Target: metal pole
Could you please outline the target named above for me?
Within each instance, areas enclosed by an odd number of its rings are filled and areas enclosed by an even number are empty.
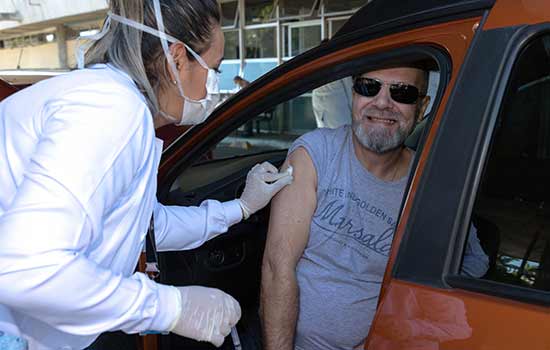
[[[283,60],[282,45],[281,46],[282,39],[282,35],[283,31],[281,29],[280,10],[279,5],[279,1],[275,1],[276,11],[276,18],[277,22],[276,33],[276,41],[277,59],[277,63],[278,65],[282,64]]]
[[[324,10],[324,2],[321,0],[320,0],[321,4],[320,2],[321,23],[321,40],[322,40],[329,37],[326,34],[326,20]]]
[[[246,50],[245,45],[244,30],[246,18],[245,17],[245,0],[238,0],[239,16],[239,23],[238,27],[239,33],[239,50],[240,66],[239,75],[244,78],[244,68],[246,63],[245,58]]]
[[[56,26],[56,37],[58,52],[58,59],[60,68],[68,68],[68,62],[67,45],[66,41],[67,35],[66,36],[67,30],[65,26],[61,24]]]

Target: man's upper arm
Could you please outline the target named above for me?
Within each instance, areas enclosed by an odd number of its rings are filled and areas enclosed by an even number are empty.
[[[266,262],[271,265],[271,270],[285,267],[294,269],[306,246],[308,241],[311,220],[317,204],[316,192],[317,182],[317,175],[312,161],[306,150],[302,146],[290,154],[283,165],[282,171],[292,164],[294,181],[279,192],[272,202],[268,234],[266,246]]]

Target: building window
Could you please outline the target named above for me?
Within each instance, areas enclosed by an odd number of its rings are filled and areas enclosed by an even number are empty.
[[[550,98],[550,35],[536,39],[524,49],[514,67],[497,122],[488,158],[480,183],[472,216],[481,244],[489,258],[489,270],[485,278],[503,283],[541,290],[550,291],[550,181]]]
[[[285,44],[285,57],[292,57],[304,52],[320,44],[321,38],[321,27],[320,22],[313,24],[306,24],[298,22],[295,24],[288,25],[288,29],[285,30],[286,37]]]
[[[240,59],[239,51],[240,53],[239,46],[239,30],[232,30],[230,31],[224,31],[225,42],[224,55],[224,59]]]
[[[280,18],[297,17],[311,16],[314,10],[317,0],[279,0],[278,5],[279,3]]]
[[[85,37],[89,37],[97,34],[101,31],[100,30],[99,28],[91,28],[93,29],[89,29],[83,30],[79,32],[79,36],[85,38]]]
[[[21,48],[40,45],[47,43],[53,42],[55,39],[55,35],[50,33],[41,33],[39,34],[30,35],[9,39],[5,39],[4,42],[5,48]]]
[[[348,21],[349,17],[345,17],[343,18],[337,18],[329,19],[328,22],[328,26],[329,26],[328,30],[329,34],[329,38],[332,38],[344,24]]]
[[[276,19],[276,8],[275,4],[273,0],[245,0],[245,16],[246,18],[245,25],[251,25],[272,22]]]
[[[227,1],[221,2],[222,26],[224,28],[236,28],[237,24],[238,14],[238,0],[234,0],[232,1]]]
[[[246,58],[264,58],[277,57],[276,27],[269,27],[268,28],[250,29],[245,30],[245,38]]]
[[[48,33],[50,34],[46,34],[45,37],[46,42],[54,42],[56,38],[56,35],[53,33]]]

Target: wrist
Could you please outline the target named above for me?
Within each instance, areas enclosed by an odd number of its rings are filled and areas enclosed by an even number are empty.
[[[222,205],[225,215],[227,227],[229,227],[241,221],[244,217],[244,215],[240,199],[231,200],[224,203],[223,201]]]
[[[244,219],[245,220],[249,218],[250,214],[250,213],[244,202],[240,199],[238,199],[240,208],[241,209],[242,219]]]
[[[162,332],[172,330],[172,326],[179,321],[179,318],[181,314],[181,297],[178,289],[172,286],[159,284],[156,284],[157,288],[157,298],[155,314],[152,321],[147,330]]]
[[[171,332],[177,325],[182,314],[182,298],[181,294],[177,288],[173,287],[172,288],[177,291],[178,296],[176,299],[177,302],[175,306],[175,309],[177,313],[175,318],[170,326],[169,331]]]

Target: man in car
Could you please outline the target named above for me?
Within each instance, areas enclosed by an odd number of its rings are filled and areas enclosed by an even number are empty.
[[[293,165],[295,182],[280,192],[272,204],[268,235],[262,270],[261,316],[266,350],[311,349],[351,349],[361,347],[372,322],[408,177],[412,171],[414,151],[404,146],[405,140],[423,116],[430,99],[427,95],[428,71],[409,66],[370,71],[355,77],[353,83],[352,125],[333,129],[318,129],[302,136],[293,144],[283,168]],[[488,266],[488,259],[481,249],[473,225],[464,260],[463,273],[477,277],[484,274]]]

